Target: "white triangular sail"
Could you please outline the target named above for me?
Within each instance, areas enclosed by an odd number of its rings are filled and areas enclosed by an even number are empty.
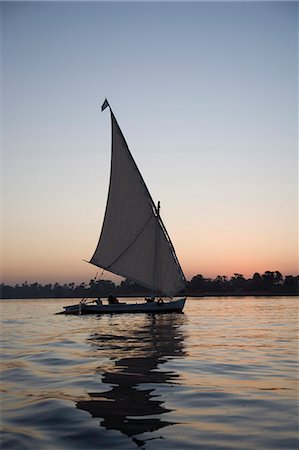
[[[112,127],[112,150],[110,184],[104,221],[99,241],[94,254],[90,261],[91,263],[149,288],[156,294],[171,296],[181,291],[185,286],[185,279],[169,237],[167,233],[147,188],[132,156],[112,111],[110,107]]]

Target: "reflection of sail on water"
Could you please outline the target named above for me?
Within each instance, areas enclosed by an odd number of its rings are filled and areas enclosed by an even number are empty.
[[[164,406],[164,401],[155,392],[155,386],[142,387],[143,384],[168,384],[179,382],[179,375],[171,371],[163,370],[162,364],[167,361],[168,357],[180,357],[185,355],[183,340],[183,335],[180,325],[184,320],[184,316],[169,316],[146,317],[144,325],[135,326],[135,329],[127,331],[123,334],[113,336],[96,334],[91,337],[91,343],[103,353],[108,353],[113,359],[114,353],[121,354],[121,358],[116,361],[112,367],[103,371],[102,382],[113,386],[110,391],[89,393],[90,399],[78,402],[77,407],[87,411],[94,417],[102,418],[101,426],[109,430],[117,430],[130,437],[155,431],[173,424],[170,420],[161,420],[161,415],[172,411]],[[138,445],[145,443],[133,437],[134,442]]]

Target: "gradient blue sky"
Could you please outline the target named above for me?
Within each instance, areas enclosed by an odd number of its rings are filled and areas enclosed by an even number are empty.
[[[296,274],[298,270],[297,174],[298,82],[297,77],[298,25],[297,2],[131,2],[1,2],[2,35],[3,191],[2,273],[4,282],[41,281],[88,281],[98,269],[81,261],[91,257],[98,239],[108,190],[110,155],[110,130],[109,113],[98,110],[104,98],[108,97],[131,150],[154,199],[161,201],[163,217],[187,278],[199,273],[208,276],[238,272],[250,277],[254,271],[279,270],[285,274]]]

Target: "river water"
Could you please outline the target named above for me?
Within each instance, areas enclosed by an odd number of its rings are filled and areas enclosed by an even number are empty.
[[[1,300],[2,368],[2,389],[1,418],[3,431],[0,448],[17,450],[112,449],[170,449],[175,450],[244,449],[298,449],[298,297],[269,298],[252,298],[229,298],[187,299],[184,314],[148,315],[73,316],[55,315],[66,304],[72,304],[73,300]]]

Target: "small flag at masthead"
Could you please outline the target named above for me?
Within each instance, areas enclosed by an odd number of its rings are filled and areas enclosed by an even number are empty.
[[[105,98],[103,105],[102,103],[101,111],[104,111],[109,105],[107,98]]]

